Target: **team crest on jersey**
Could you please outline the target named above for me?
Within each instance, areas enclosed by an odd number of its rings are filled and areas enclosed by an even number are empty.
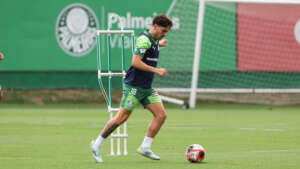
[[[95,47],[96,43],[96,31],[98,28],[98,23],[97,18],[95,14],[92,9],[85,5],[80,3],[74,3],[64,8],[59,15],[57,19],[56,26],[56,37],[59,44],[62,49],[69,55],[78,57],[83,56],[89,53]]]
[[[129,107],[133,107],[133,101],[132,100],[128,100],[127,103],[128,108]]]

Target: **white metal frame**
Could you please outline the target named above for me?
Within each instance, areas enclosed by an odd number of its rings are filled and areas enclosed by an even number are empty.
[[[119,157],[121,154],[121,139],[123,139],[123,149],[124,147],[123,153],[125,156],[128,155],[127,146],[127,140],[128,136],[127,131],[127,122],[124,122],[123,127],[123,133],[121,133],[120,125],[116,130],[116,132],[113,132],[110,136],[110,149],[111,147],[110,155],[113,156],[115,155],[114,146],[114,141],[116,138],[117,142],[117,153],[116,153]],[[101,77],[109,77],[110,79],[113,77],[121,77],[125,78],[126,74],[124,70],[123,64],[124,60],[124,53],[122,53],[122,72],[111,72],[110,70],[107,72],[101,72],[101,69],[98,69],[98,79],[102,80],[101,79]],[[101,34],[121,34],[122,36],[125,34],[129,34],[134,37],[134,31],[132,30],[97,30],[97,36],[101,36]],[[114,113],[115,113],[119,112],[119,108],[112,108],[111,103],[108,106],[108,110],[110,118],[111,120],[113,117]],[[100,50],[100,49],[98,49],[98,53],[100,61],[101,63]],[[111,94],[112,89],[109,89],[110,94],[109,92],[110,97],[112,97]],[[100,48],[100,44],[97,44],[99,48]],[[111,57],[109,53],[107,57]],[[133,50],[133,45],[132,47],[132,52]],[[109,87],[110,88],[110,84]]]

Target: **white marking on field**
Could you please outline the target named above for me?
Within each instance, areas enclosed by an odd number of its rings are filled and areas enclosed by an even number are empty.
[[[255,128],[240,128],[240,130],[258,130]]]
[[[256,130],[260,131],[258,130],[265,131],[280,132],[286,131],[282,129],[277,129],[265,128],[259,129],[261,128],[240,128],[240,130],[257,131]]]
[[[290,152],[290,150],[256,150],[251,152],[258,153],[267,153],[280,152]]]
[[[285,130],[281,129],[262,129],[265,131],[276,131],[281,132]]]
[[[176,129],[197,129],[204,130],[208,128],[193,126],[166,126],[163,128]]]
[[[28,160],[32,159],[32,157],[0,157],[0,160]]]

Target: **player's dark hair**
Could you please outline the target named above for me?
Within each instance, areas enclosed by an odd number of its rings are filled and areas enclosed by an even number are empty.
[[[155,18],[154,18],[152,23],[153,25],[156,24],[163,27],[168,27],[168,26],[172,27],[173,23],[172,23],[171,19],[170,19],[166,16],[164,14],[160,14],[160,15],[155,16]]]

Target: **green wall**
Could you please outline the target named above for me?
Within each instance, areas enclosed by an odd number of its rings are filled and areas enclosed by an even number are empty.
[[[115,15],[123,16],[124,18],[131,17],[146,19],[160,13],[165,13],[173,0],[152,0],[150,5],[146,5],[149,1],[144,1],[134,0],[130,1],[110,0],[75,0],[58,0],[46,1],[28,0],[24,1],[10,0],[1,0],[0,5],[0,51],[5,54],[5,60],[0,63],[0,71],[82,71],[80,70],[88,71],[97,70],[97,65],[96,48],[94,47],[91,52],[85,55],[77,57],[71,56],[62,50],[57,41],[56,36],[56,24],[59,15],[64,8],[73,3],[81,3],[89,7],[96,15],[99,29],[107,29],[108,17]],[[138,33],[145,29],[137,23],[127,29],[134,29]],[[116,47],[112,48],[115,55],[119,55],[118,41],[115,40]],[[118,29],[117,23],[113,23],[111,29]],[[119,57],[113,58],[117,61]]]
[[[71,0],[38,1],[34,0],[20,1],[12,0],[0,0],[0,52],[5,53],[5,60],[0,61],[0,84],[5,88],[22,88],[26,89],[33,88],[98,88],[97,75],[97,58],[96,47],[91,48],[91,51],[81,56],[72,56],[61,48],[56,38],[56,24],[59,16],[63,9],[74,3],[81,3],[87,6],[95,13],[98,24],[98,29],[107,29],[112,17],[119,14],[127,25],[126,29],[134,29],[137,34],[145,29],[146,24],[155,14],[164,13],[170,8],[172,0],[152,0],[150,5],[148,1],[91,0],[87,1],[81,0],[77,1]],[[202,53],[201,55],[198,87],[203,88],[300,88],[300,74],[292,72],[237,72],[237,51],[236,6],[232,4],[215,3],[206,6]],[[166,57],[161,57],[161,63],[168,63],[169,76],[175,75],[176,77],[167,82],[164,78],[155,77],[160,86],[169,87],[170,82],[180,87],[190,87],[191,70],[193,63],[193,52],[196,28],[196,18],[190,15],[196,16],[198,7],[196,1],[179,1],[173,10],[179,14],[174,16],[176,21],[172,30],[168,35],[169,47],[161,50],[161,55]],[[118,38],[114,38],[113,57],[113,70],[120,70],[120,51]],[[145,25],[134,24],[132,18],[144,20]],[[117,78],[113,83],[115,88],[121,88],[121,80]],[[182,11],[182,5],[189,5],[190,12]],[[111,29],[120,29],[117,23],[113,22]],[[178,64],[176,59],[187,60],[184,64]],[[127,68],[130,63],[131,57],[129,54],[127,61]],[[130,53],[131,46],[127,46],[126,52]],[[101,54],[104,58],[107,51],[103,50]],[[103,68],[107,67],[105,57]],[[100,42],[105,45],[105,39]]]
[[[0,84],[4,88],[98,88],[97,75],[97,51],[95,46],[88,53],[81,56],[73,56],[69,54],[61,48],[56,37],[58,19],[63,10],[69,5],[79,3],[89,7],[95,13],[98,24],[97,29],[107,29],[110,22],[111,24],[111,29],[120,29],[118,25],[120,21],[115,21],[116,16],[120,16],[122,20],[125,19],[126,25],[125,29],[133,30],[138,34],[144,30],[155,15],[166,12],[170,7],[172,0],[157,0],[147,1],[133,0],[129,1],[111,0],[62,0],[43,1],[31,0],[22,1],[12,0],[1,0],[0,5],[0,52],[4,53],[5,59],[0,62]],[[112,55],[113,69],[116,70],[120,69],[120,56],[121,50],[118,38],[114,38],[112,42],[114,45],[112,48]],[[126,50],[127,56],[127,68],[131,61],[131,46],[127,46]],[[106,66],[106,46],[101,53],[104,60],[104,69]],[[120,88],[121,84],[120,79],[116,79],[114,88]],[[103,39],[102,45],[106,42]]]

